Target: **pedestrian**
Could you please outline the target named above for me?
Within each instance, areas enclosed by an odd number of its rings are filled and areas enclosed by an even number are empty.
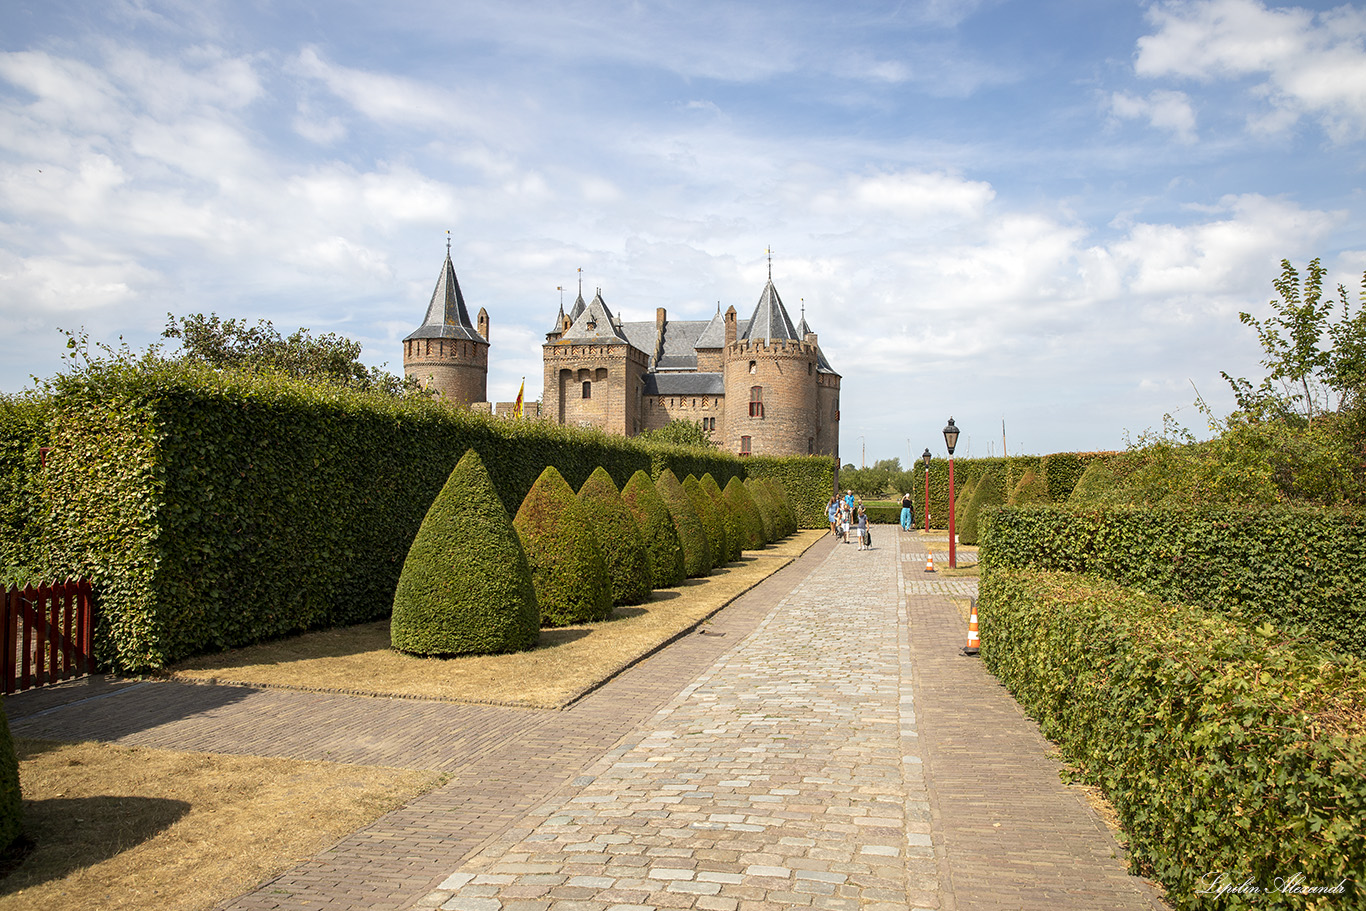
[[[853,492],[850,488],[846,493],[844,500],[845,506],[852,512],[855,506],[855,497]]]
[[[839,536],[838,521],[839,497],[832,496],[827,506],[827,515],[830,526],[831,533],[837,537]]]
[[[870,549],[870,539],[866,513],[864,509],[860,507],[858,511],[857,524],[857,533],[859,537],[859,550],[865,550]]]
[[[847,506],[841,509],[840,517],[841,521],[841,537],[844,543],[849,543],[849,535],[851,524],[852,514]]]
[[[905,492],[901,500],[901,511],[900,520],[903,531],[909,532],[912,528],[914,503],[909,492]]]

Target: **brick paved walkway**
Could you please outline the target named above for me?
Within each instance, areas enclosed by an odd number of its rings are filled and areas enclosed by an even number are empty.
[[[870,552],[826,540],[713,618],[706,634],[685,637],[562,712],[167,683],[88,685],[82,700],[63,707],[60,696],[6,701],[16,736],[103,739],[167,747],[437,769],[451,773],[451,783],[386,816],[303,865],[224,908],[449,908],[467,911],[635,911],[661,907],[743,911],[783,907],[890,909],[1162,909],[1148,885],[1125,874],[1112,837],[1079,795],[1061,784],[1046,741],[978,661],[957,655],[966,631],[949,597],[975,595],[975,581],[924,576],[923,539],[884,527]]]

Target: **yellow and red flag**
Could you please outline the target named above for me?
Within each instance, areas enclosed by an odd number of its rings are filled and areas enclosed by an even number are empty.
[[[513,417],[519,420],[523,415],[524,391],[525,387],[525,380],[524,377],[516,399],[514,408]]]

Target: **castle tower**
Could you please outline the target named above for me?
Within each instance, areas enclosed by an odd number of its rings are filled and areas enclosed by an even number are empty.
[[[422,325],[404,339],[404,373],[426,388],[437,390],[442,401],[464,407],[476,402],[487,402],[488,343],[489,323],[487,311],[480,309],[478,330],[471,322],[452,263],[448,240],[446,257]]]
[[[649,354],[631,344],[625,336],[621,322],[609,310],[599,291],[590,303],[582,306],[581,295],[566,321],[572,318],[571,324],[560,333],[549,333],[543,349],[543,397],[542,414],[561,424],[598,427],[609,433],[631,436],[642,429],[642,397],[645,375],[649,366]]]
[[[731,336],[735,324],[733,312],[725,316],[725,374],[726,420],[725,449],[740,454],[773,455],[818,453],[817,345],[798,334],[771,279],[771,273],[753,315],[741,333]]]

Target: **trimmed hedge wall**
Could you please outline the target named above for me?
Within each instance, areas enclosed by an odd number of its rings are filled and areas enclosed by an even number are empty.
[[[772,480],[786,491],[793,507],[798,527],[811,529],[828,527],[826,506],[835,489],[835,476],[836,464],[832,458],[821,456],[750,456],[743,459],[746,477]],[[713,476],[723,488],[728,479],[713,472]]]
[[[984,576],[999,569],[1024,568],[1094,573],[1160,597],[1233,613],[1256,623],[1268,621],[1285,630],[1314,637],[1326,645],[1366,658],[1366,513],[1285,507],[1199,510],[1034,506],[991,511],[981,538],[981,563]]]
[[[1129,836],[1129,853],[1136,870],[1161,881],[1175,907],[1284,909],[1361,907],[1366,867],[1366,731],[1366,669],[1358,659],[1330,656],[1281,638],[1270,625],[1256,629],[1195,607],[1179,606],[1094,578],[998,568],[982,578],[979,609],[983,660],[1089,782],[1104,790]],[[1304,886],[1343,890],[1316,895],[1278,891],[1278,885],[1294,877]],[[1261,894],[1217,893],[1221,873],[1230,887],[1250,882]]]
[[[977,481],[993,468],[1001,469],[1008,491],[1013,490],[1030,468],[1042,477],[1050,499],[1055,502],[1065,501],[1089,465],[1096,460],[1107,460],[1113,453],[1059,453],[1045,456],[1019,456],[964,459],[954,458],[954,478],[957,489],[955,500],[960,506],[965,488]],[[931,527],[938,529],[948,529],[948,460],[935,458],[930,463],[930,493]],[[911,493],[916,502],[917,525],[924,524],[924,465],[918,461],[914,465]]]
[[[95,650],[102,666],[121,672],[143,672],[201,652],[235,647],[304,630],[375,620],[388,615],[402,564],[423,517],[463,452],[472,447],[488,468],[499,498],[511,516],[545,466],[552,465],[577,489],[599,465],[622,487],[634,473],[676,464],[683,474],[705,469],[719,480],[772,469],[768,461],[655,444],[537,421],[507,421],[420,400],[402,400],[269,375],[222,372],[179,364],[138,365],[113,363],[53,379],[49,399],[37,403],[4,398],[0,416],[0,528],[6,532],[5,563],[46,577],[85,576],[93,580],[101,598]],[[775,459],[796,503],[829,478],[829,459]],[[46,468],[38,468],[38,446],[52,445]],[[14,528],[32,530],[15,541],[7,537]]]

